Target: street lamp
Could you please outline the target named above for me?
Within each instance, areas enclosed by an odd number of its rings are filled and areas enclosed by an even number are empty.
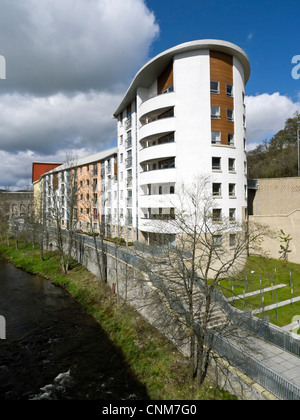
[[[297,124],[298,124],[297,131],[297,139],[298,155],[298,177],[300,177],[300,160],[299,151],[300,147],[299,149],[300,137],[300,121],[298,121]]]

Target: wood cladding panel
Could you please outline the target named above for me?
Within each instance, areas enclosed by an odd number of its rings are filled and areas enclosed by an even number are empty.
[[[165,90],[171,86],[173,85],[173,61],[172,61],[161,74],[158,78],[157,80],[157,84],[158,94],[160,94]]]
[[[228,138],[228,134],[234,134],[234,122],[227,120],[227,109],[230,109],[234,110],[234,102],[233,98],[227,95],[227,84],[233,86],[233,57],[225,53],[214,51],[210,51],[210,77],[211,81],[219,82],[219,93],[217,94],[211,93],[211,106],[220,106],[220,119],[211,119],[211,130],[221,132],[221,143],[227,146]]]

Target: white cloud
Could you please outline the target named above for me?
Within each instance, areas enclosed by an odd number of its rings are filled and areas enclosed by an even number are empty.
[[[90,89],[109,90],[131,77],[133,71],[142,64],[147,57],[149,47],[159,32],[154,15],[147,8],[143,0],[27,0],[23,3],[18,0],[1,0],[0,29],[1,53],[7,60],[7,79],[4,88],[45,95],[59,91],[69,92],[78,91],[86,91]]]
[[[112,119],[112,115],[136,72],[148,58],[149,49],[159,32],[159,27],[155,21],[154,15],[147,7],[144,0],[27,0],[23,2],[19,0],[1,0],[0,29],[0,54],[6,58],[6,80],[1,80],[0,111],[0,183],[2,187],[29,184],[31,179],[31,161],[65,160],[66,152],[73,152],[80,157],[112,146],[116,138],[116,122]]]
[[[247,96],[245,100],[247,113],[247,134],[248,150],[253,149],[253,144],[257,145],[266,139],[270,138],[280,130],[284,128],[286,120],[294,115],[296,111],[300,111],[300,102],[295,103],[288,97],[277,92],[272,94],[268,94],[266,93],[254,96]]]

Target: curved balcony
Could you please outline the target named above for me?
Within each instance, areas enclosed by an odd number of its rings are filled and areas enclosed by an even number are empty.
[[[178,229],[175,224],[173,220],[167,221],[169,220],[158,220],[141,217],[139,217],[139,228],[141,231],[148,232],[159,233],[174,234],[178,233]]]
[[[161,94],[147,100],[140,105],[139,112],[139,118],[141,118],[147,114],[150,114],[158,110],[162,110],[169,107],[175,106],[175,101],[176,97],[175,92],[171,92],[169,93]]]
[[[176,130],[176,118],[174,117],[170,117],[168,118],[164,118],[150,122],[150,123],[146,124],[140,128],[139,133],[139,139],[140,141],[148,137],[153,136],[159,133],[163,134],[166,133],[171,132],[175,132]]]
[[[175,194],[162,194],[160,195],[140,195],[139,198],[139,207],[142,208],[149,208],[153,207],[158,208],[166,208],[175,207],[176,202],[176,198]]]
[[[153,146],[142,149],[139,153],[139,161],[140,163],[145,162],[151,160],[163,158],[174,157],[176,156],[176,143],[172,142],[171,143],[167,143]]]
[[[168,168],[166,169],[161,169],[143,172],[142,171],[139,175],[139,184],[142,185],[158,183],[175,183],[176,181],[176,168]]]

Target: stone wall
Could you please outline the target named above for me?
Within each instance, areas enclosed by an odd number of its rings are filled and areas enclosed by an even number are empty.
[[[253,201],[253,215],[249,216],[249,223],[259,222],[269,227],[271,234],[269,237],[264,237],[262,244],[263,253],[272,258],[279,259],[280,255],[280,231],[283,230],[286,235],[290,235],[292,239],[290,246],[291,251],[288,257],[290,262],[300,263],[300,178],[295,178],[258,179],[258,189],[255,193]]]

